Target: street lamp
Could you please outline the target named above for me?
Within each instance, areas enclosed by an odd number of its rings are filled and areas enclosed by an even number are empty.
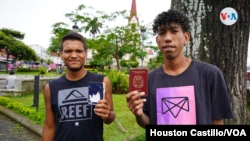
[[[76,23],[72,26],[73,30],[73,31],[77,32],[79,28],[76,24]]]
[[[56,68],[58,68],[59,64],[58,65],[59,55],[59,49],[56,49],[57,53],[57,61]]]
[[[5,46],[6,58],[6,72],[8,72],[8,67],[9,65],[8,66],[9,60],[8,61],[9,58],[9,51],[8,47]]]
[[[142,53],[144,50],[144,44],[143,44],[145,36],[146,30],[146,29],[147,28],[143,27],[139,30],[141,31],[142,45]],[[144,54],[143,54],[141,58],[141,63],[143,69]]]

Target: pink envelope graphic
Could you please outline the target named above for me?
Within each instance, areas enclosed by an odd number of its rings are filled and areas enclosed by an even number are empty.
[[[157,88],[156,93],[157,119],[157,124],[160,125],[166,125],[170,124],[173,125],[188,124],[192,124],[192,125],[196,124],[196,114],[194,86],[180,86],[178,87]]]
[[[176,118],[181,111],[189,111],[189,104],[188,97],[165,97],[167,98],[162,98],[162,114],[166,114],[164,113],[169,112]]]

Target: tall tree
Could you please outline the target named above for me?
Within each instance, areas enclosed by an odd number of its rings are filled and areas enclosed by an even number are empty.
[[[132,32],[130,27],[129,27],[127,22],[128,20],[128,14],[126,10],[121,11],[117,11],[107,14],[102,11],[95,10],[93,7],[87,7],[82,4],[77,7],[76,9],[69,13],[66,13],[65,16],[73,23],[77,23],[79,28],[78,32],[89,32],[92,37],[91,39],[85,38],[88,49],[92,49],[92,52],[96,52],[93,57],[94,59],[91,63],[101,66],[105,64],[108,65],[113,62],[109,59],[114,59],[117,65],[117,70],[120,71],[120,60],[125,56],[129,54],[131,56],[139,56],[139,58],[146,57],[146,52],[138,48],[141,46],[141,41],[139,32]],[[68,24],[60,22],[53,25],[53,29],[52,32],[53,36],[51,39],[51,44],[49,48],[50,51],[56,51],[60,44],[59,40],[68,30]],[[110,21],[114,23],[119,20],[120,21],[126,21],[125,25],[110,25]],[[98,64],[96,60],[100,61]]]
[[[91,33],[89,34],[93,36],[93,38],[94,38],[96,34],[100,33],[100,28],[102,28],[102,23],[99,22],[98,17],[94,17],[93,19],[90,19],[86,22],[88,22],[87,26],[85,28],[85,32],[88,31]]]
[[[247,62],[247,54],[248,50],[250,18],[250,0],[181,0],[172,0],[171,7],[182,11],[188,15],[190,19],[191,27],[191,36],[192,38],[186,48],[185,53],[192,58],[196,58],[213,64],[219,67],[223,71],[229,94],[230,97],[233,114],[235,118],[232,120],[227,120],[225,124],[247,124],[247,96],[246,78],[247,74],[246,70]],[[237,21],[232,25],[226,25],[221,22],[220,16],[225,16],[221,18],[229,18]],[[224,8],[230,7],[236,10],[238,16],[234,13],[221,13]]]
[[[50,52],[57,52],[60,48],[60,46],[61,38],[71,30],[69,29],[68,28],[68,24],[67,24],[63,22],[58,22],[52,25],[52,37],[50,39],[50,43],[49,47],[47,51]]]
[[[37,57],[35,51],[31,48],[23,43],[23,42],[20,40],[24,38],[24,34],[18,31],[11,29],[4,28],[0,29],[0,49],[5,49],[7,55],[6,56],[7,63],[6,64],[6,72],[8,72],[8,60],[10,55],[12,55],[19,59],[32,60],[37,60]]]
[[[92,37],[94,38],[96,34],[100,33],[100,30],[103,26],[103,20],[106,19],[106,16],[104,12],[102,11],[93,11],[96,10],[92,7],[86,7],[85,5],[81,4],[73,11],[69,13],[66,13],[65,16],[69,18],[71,21],[72,22],[76,24],[77,23],[81,23],[79,31],[85,30],[84,31],[86,32],[84,33],[89,32]]]
[[[127,54],[131,55],[136,54],[141,57],[144,55],[145,57],[145,53],[138,49],[140,42],[140,37],[139,33],[133,33],[128,26],[120,26],[114,25],[110,26],[110,21],[113,22],[120,20],[128,21],[128,14],[126,10],[113,12],[109,14],[104,13],[106,12],[96,10],[92,7],[87,7],[84,5],[79,5],[75,10],[71,12],[66,14],[66,15],[71,21],[75,23],[79,23],[80,31],[88,32],[92,35],[92,39],[86,41],[88,48],[93,49],[93,52],[97,51],[92,58],[96,58],[92,63],[99,64],[107,64],[111,63],[110,58],[114,59],[117,65],[117,70],[120,71],[120,60]],[[101,62],[96,63],[97,58]],[[99,36],[95,36],[99,33]],[[103,58],[104,59],[100,59],[100,57]],[[108,50],[105,49],[108,48]]]
[[[139,49],[138,43],[140,43],[140,34],[138,33],[132,32],[130,26],[124,26],[118,27],[117,25],[117,27],[110,29],[106,30],[105,33],[100,35],[96,37],[95,42],[92,42],[92,44],[88,46],[97,51],[97,54],[100,54],[105,57],[108,58],[112,57],[115,61],[117,65],[117,71],[120,71],[120,61],[124,56],[129,54],[131,56],[135,55],[136,56],[142,55],[143,54],[141,49]]]

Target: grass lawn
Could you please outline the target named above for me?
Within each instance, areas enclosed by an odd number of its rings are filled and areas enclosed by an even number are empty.
[[[109,125],[104,124],[104,140],[107,141],[122,141],[128,138],[132,138],[131,141],[145,141],[145,130],[139,126],[137,124],[134,116],[129,110],[127,107],[125,95],[115,94],[113,94],[113,101],[117,119],[121,124],[123,128],[129,132],[126,133],[122,132],[119,127],[115,122]],[[19,102],[32,109],[36,110],[36,108],[31,106],[33,103],[33,97],[32,93],[27,95],[15,97],[10,97],[10,99],[14,101]],[[39,98],[39,107],[38,111],[45,119],[45,110],[44,101],[42,93],[40,93]],[[43,122],[37,122],[33,121],[36,123],[42,126],[43,126]]]

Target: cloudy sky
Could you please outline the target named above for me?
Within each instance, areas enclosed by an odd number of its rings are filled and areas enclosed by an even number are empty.
[[[87,6],[91,6],[98,10],[104,11],[105,13],[109,13],[117,11],[126,10],[130,11],[131,7],[132,0],[0,0],[0,17],[1,21],[0,24],[0,28],[11,28],[25,33],[25,38],[23,41],[28,45],[33,44],[37,44],[43,47],[47,48],[49,45],[49,40],[51,36],[50,32],[52,30],[51,26],[57,22],[64,22],[69,23],[68,19],[65,17],[65,13],[69,13],[75,9],[81,4],[83,4]],[[137,0],[137,12],[140,19],[146,22],[152,22],[155,16],[159,13],[165,10],[168,10],[170,6],[171,0],[158,0],[157,4],[155,1],[149,0],[146,3],[145,0]]]
[[[75,9],[81,4],[94,7],[96,10],[100,10],[106,13],[110,13],[115,11],[126,10],[130,11],[131,7],[132,0],[0,0],[0,28],[8,28],[17,30],[25,33],[25,37],[23,41],[28,45],[35,44],[39,45],[45,48],[49,47],[49,40],[51,36],[50,32],[52,30],[51,26],[57,22],[64,22],[69,23],[68,19],[65,17],[65,13],[69,13]],[[157,14],[170,8],[171,0],[136,0],[137,8],[137,12],[139,19],[145,23],[149,23],[153,21],[153,20]],[[250,56],[247,63],[250,65]],[[248,54],[250,55],[250,49]]]

